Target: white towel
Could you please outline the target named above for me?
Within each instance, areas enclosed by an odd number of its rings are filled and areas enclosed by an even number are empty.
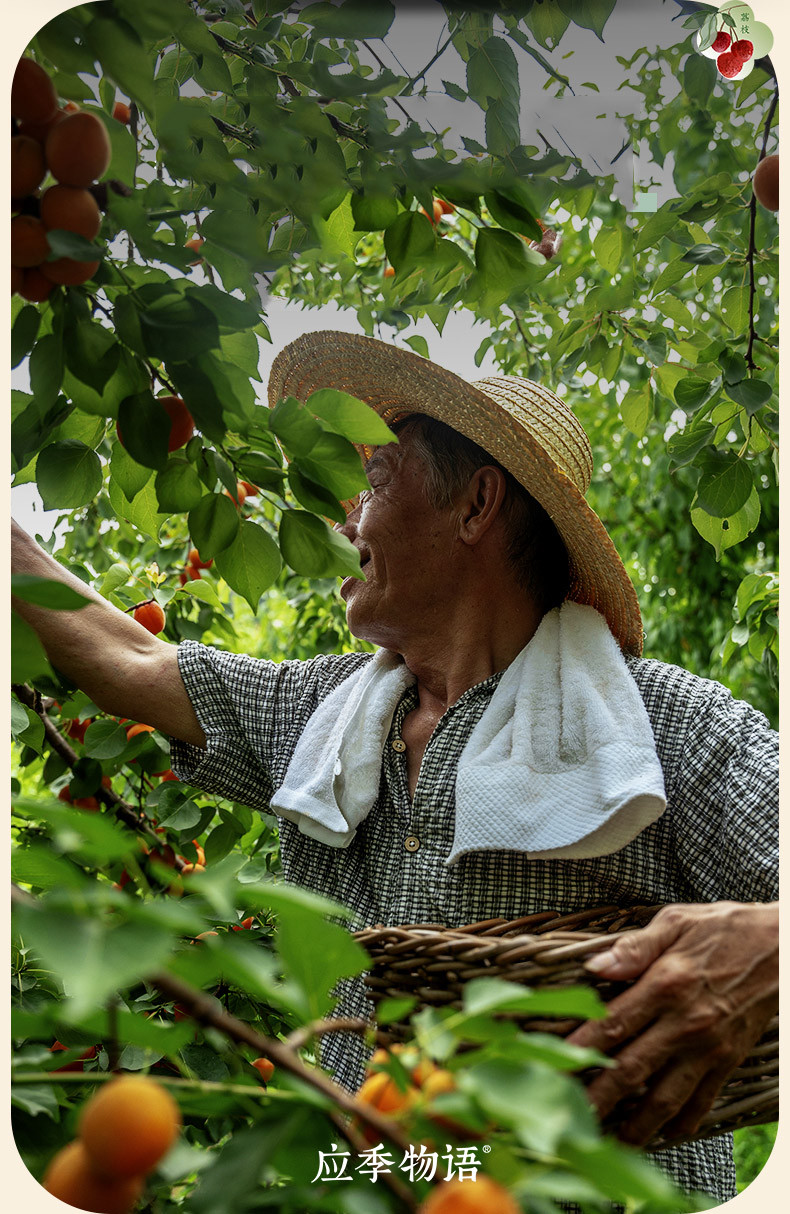
[[[272,811],[299,825],[301,832],[330,846],[347,847],[353,839],[357,826],[369,814],[378,795],[382,757],[395,709],[406,687],[416,680],[399,655],[386,650],[379,650],[372,660],[338,686],[318,707],[301,735],[282,784],[271,800]]]
[[[646,709],[617,644],[603,617],[592,607],[568,602],[544,615],[536,633],[505,672],[460,757],[456,783],[456,830],[448,865],[470,850],[517,849],[534,858],[583,858],[610,854],[622,848],[663,813],[666,803],[663,775]]]
[[[592,608],[568,602],[546,614],[536,632],[504,674],[460,757],[456,783],[456,830],[448,865],[470,850],[519,850],[535,858],[599,856],[617,851],[660,816],[666,806],[663,778],[649,720],[638,690],[604,618]],[[272,799],[272,810],[298,824],[302,832],[330,846],[347,847],[377,799],[383,750],[401,693],[414,679],[399,656],[384,650],[335,689],[313,714],[298,743],[282,785]]]

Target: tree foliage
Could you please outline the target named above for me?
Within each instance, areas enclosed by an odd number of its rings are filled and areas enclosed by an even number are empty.
[[[266,408],[258,367],[269,293],[315,308],[330,301],[354,310],[364,331],[431,352],[414,325],[426,317],[440,333],[453,309],[482,323],[477,362],[490,355],[501,373],[529,375],[568,396],[592,439],[598,471],[590,494],[640,591],[650,654],[723,679],[775,717],[777,634],[777,221],[752,199],[751,178],[761,150],[775,150],[776,80],[766,58],[739,84],[721,79],[690,41],[709,10],[678,23],[676,43],[620,56],[623,124],[666,195],[655,213],[634,212],[618,198],[613,176],[593,176],[571,153],[524,128],[520,87],[526,61],[551,99],[595,91],[564,56],[563,38],[583,29],[605,43],[618,14],[615,0],[443,5],[447,21],[433,61],[411,79],[385,51],[397,14],[390,0],[324,2],[106,0],[69,9],[38,32],[27,53],[49,72],[59,97],[102,117],[113,155],[95,190],[104,218],[89,251],[69,232],[50,237],[53,257],[97,258],[99,267],[83,285],[56,288],[43,305],[12,298],[12,469],[15,485],[35,482],[45,506],[62,511],[64,526],[44,546],[124,611],[152,598],[165,609],[168,640],[197,639],[274,657],[351,649],[333,579],[359,569],[354,549],[330,527],[366,481],[353,443],[386,441],[389,434],[342,393]],[[330,1012],[335,982],[364,968],[364,957],[317,899],[279,886],[274,820],[170,780],[165,739],[108,718],[51,667],[30,628],[13,620],[14,876],[19,892],[14,955],[15,1135],[34,1175],[72,1132],[82,1092],[114,1067],[152,1070],[176,1092],[188,1129],[150,1184],[158,1209],[405,1209],[403,1196],[385,1183],[309,1184],[319,1156],[343,1131],[334,1101],[294,1068],[263,1089],[246,1055]],[[683,1199],[594,1127],[570,1071],[587,1064],[569,1049],[547,1052],[479,1021],[484,1060],[454,1097],[461,1121],[497,1116],[486,1168],[542,1213],[562,1196],[596,1210],[603,1200],[644,1201],[650,1210],[680,1210]],[[445,97],[482,114],[482,140],[434,130],[428,109],[408,105],[428,98],[427,71],[445,55],[462,68],[442,83]],[[420,1016],[413,1023],[421,1049],[451,1064],[465,1026]],[[565,1114],[551,1124],[497,1100],[516,1068],[526,1090]],[[169,421],[160,397],[183,398],[196,430],[184,445],[168,451]],[[19,596],[63,610],[76,606],[60,587],[27,579],[13,585]],[[76,1051],[102,1043],[84,1071],[54,1074],[53,1038]],[[549,259],[536,248],[547,228],[562,232],[561,251]],[[290,1052],[311,1061],[315,1038],[305,1032]],[[202,849],[207,871],[182,877],[177,870],[199,861]],[[129,123],[112,115],[119,98],[129,103]],[[451,205],[434,219],[434,198]]]

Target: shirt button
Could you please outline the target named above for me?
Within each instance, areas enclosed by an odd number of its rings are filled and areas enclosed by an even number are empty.
[[[399,753],[405,752],[406,748],[406,743],[400,738],[396,738],[391,742],[392,749]]]
[[[421,846],[419,838],[414,835],[408,835],[404,841],[404,846],[407,851],[412,853],[417,851]]]

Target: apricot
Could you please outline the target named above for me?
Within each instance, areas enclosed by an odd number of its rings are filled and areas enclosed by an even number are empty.
[[[257,1069],[264,1083],[269,1081],[276,1068],[269,1058],[260,1057],[252,1061],[252,1066]]]
[[[150,632],[155,635],[161,632],[165,626],[165,612],[158,603],[152,601],[140,605],[133,611],[133,618]]]
[[[181,1125],[180,1111],[172,1096],[163,1086],[147,1076],[125,1074],[101,1087],[84,1108],[79,1123],[79,1137],[95,1170],[103,1175],[116,1178],[137,1177],[150,1171],[170,1149],[178,1136]]]
[[[29,302],[40,303],[46,301],[54,288],[55,284],[42,273],[38,267],[24,269],[22,285],[19,289],[20,296]]]
[[[390,278],[395,276],[395,270],[393,266],[389,265],[384,270],[384,278]]]
[[[11,144],[11,198],[23,199],[40,185],[46,173],[43,151],[40,144],[29,136],[19,134],[12,137]]]
[[[50,131],[55,124],[63,120],[67,115],[67,109],[58,109],[53,116],[43,122],[19,122],[18,134],[35,139],[40,144],[43,149],[47,137]]]
[[[158,398],[158,402],[166,411],[170,419],[170,429],[168,443],[168,452],[173,452],[186,444],[194,433],[194,421],[183,400],[177,396],[169,395]]]
[[[82,236],[87,240],[93,240],[101,226],[101,212],[93,195],[86,189],[58,184],[47,189],[41,197],[40,210],[40,217],[46,228],[69,231]]]
[[[201,560],[197,547],[192,547],[189,552],[188,557],[188,564],[192,566],[197,570],[210,568],[213,564],[213,558],[206,561]]]
[[[240,509],[247,497],[246,491],[242,482],[237,482],[235,494],[230,493],[227,489],[223,490],[223,494],[236,504]]]
[[[770,155],[761,160],[758,164],[753,177],[753,187],[756,198],[765,208],[775,212],[779,210],[779,155]]]
[[[84,110],[68,115],[51,129],[46,139],[45,154],[49,169],[59,183],[79,187],[86,187],[103,175],[109,166],[111,158],[111,145],[105,126],[96,114]]]
[[[134,1175],[127,1178],[109,1178],[98,1175],[92,1167],[84,1146],[80,1141],[73,1141],[60,1150],[50,1162],[42,1180],[43,1188],[61,1201],[77,1209],[105,1214],[129,1214],[140,1199],[144,1183],[142,1176]]]
[[[202,260],[201,250],[204,243],[203,237],[193,237],[185,243],[185,247],[198,255],[189,265],[198,265]]]
[[[179,575],[179,581],[181,586],[184,586],[188,580],[201,580],[201,573],[200,569],[195,567],[189,563],[187,563]]]
[[[414,1105],[418,1098],[417,1089],[409,1085],[403,1092],[388,1074],[381,1072],[377,1072],[366,1079],[361,1086],[356,1097],[363,1102],[369,1104],[383,1113],[391,1115],[406,1110]]]
[[[462,1181],[457,1178],[437,1184],[427,1198],[418,1208],[418,1214],[521,1214],[521,1208],[509,1192],[500,1184],[484,1173],[479,1172],[475,1180],[467,1179]]]
[[[196,863],[186,862],[181,869],[181,875],[183,876],[206,871],[204,864],[197,862]],[[210,933],[217,935],[216,931],[215,933]]]
[[[125,125],[130,124],[131,114],[131,110],[129,105],[124,102],[116,101],[113,107],[112,115],[114,119]]]
[[[32,59],[24,57],[19,60],[14,73],[11,92],[11,115],[20,121],[42,123],[53,117],[57,109],[57,96],[53,83],[44,69]]]
[[[134,737],[145,732],[153,732],[155,727],[142,723],[135,723],[127,728],[126,733],[127,741],[130,741]]]
[[[24,281],[25,271],[21,267],[11,266],[11,295],[21,293]]]
[[[45,227],[41,220],[33,216],[21,214],[13,217],[11,221],[11,264],[23,268],[41,265],[50,253]]]
[[[442,199],[435,200],[438,202],[442,209],[443,214],[451,214],[455,212],[456,208],[454,204]]]
[[[83,262],[66,257],[61,257],[41,264],[42,274],[56,285],[79,285],[91,279],[95,274],[99,266],[99,261]]]

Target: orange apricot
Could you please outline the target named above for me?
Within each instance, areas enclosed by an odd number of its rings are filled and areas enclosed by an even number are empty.
[[[20,121],[45,122],[54,115],[57,109],[57,96],[53,83],[44,69],[32,59],[24,57],[19,60],[14,73],[11,92],[11,115]]]
[[[268,1082],[274,1072],[275,1068],[274,1064],[269,1058],[260,1057],[252,1061],[252,1066],[257,1069],[264,1083]]]
[[[11,265],[11,295],[21,293],[24,281],[25,269]]]
[[[97,234],[101,225],[101,212],[93,195],[86,189],[58,184],[47,189],[41,197],[40,210],[40,217],[46,228],[64,230],[78,234],[91,241]]]
[[[13,217],[11,221],[11,264],[23,268],[41,265],[50,253],[45,227],[41,220],[33,216],[21,214]]]
[[[47,262],[43,262],[41,266],[43,275],[56,285],[79,285],[94,277],[99,265],[99,261],[83,262],[66,257],[62,257]]]
[[[198,570],[210,568],[213,564],[213,559],[203,561],[200,557],[198,549],[196,547],[192,547],[189,552],[188,557],[188,564]]]
[[[178,1136],[181,1124],[180,1112],[174,1099],[163,1086],[147,1076],[125,1074],[101,1087],[84,1108],[79,1123],[79,1137],[94,1168],[102,1175],[118,1178],[139,1176],[151,1170],[170,1149]]]
[[[103,175],[109,166],[111,158],[111,145],[104,122],[95,114],[87,111],[79,111],[69,115],[51,129],[46,139],[45,154],[49,169],[59,183],[79,187],[86,187]]]
[[[56,285],[44,275],[38,267],[24,269],[22,285],[18,288],[20,296],[30,302],[39,303],[46,301]]]
[[[767,209],[776,212],[779,208],[779,156],[775,154],[763,158],[758,164],[753,177],[753,190],[758,201]]]
[[[418,1208],[418,1214],[521,1214],[521,1207],[504,1187],[484,1173],[479,1171],[475,1180],[468,1179],[460,1180],[456,1177],[448,1181],[443,1181],[436,1185],[427,1198]]]
[[[38,142],[29,136],[18,134],[11,139],[11,197],[17,199],[25,198],[40,185],[44,178],[46,170],[42,148]]]
[[[169,395],[157,399],[168,414],[171,423],[168,444],[168,452],[173,452],[186,444],[194,433],[194,421],[183,400],[179,396]]]
[[[129,125],[131,116],[131,110],[129,105],[121,101],[116,101],[113,107],[112,115],[114,119],[125,125]]]
[[[82,1141],[73,1141],[59,1151],[50,1162],[42,1180],[43,1188],[62,1202],[77,1209],[105,1214],[128,1214],[138,1202],[143,1190],[143,1176],[137,1175],[121,1178],[106,1177],[96,1174]]]
[[[139,606],[133,611],[133,618],[150,632],[155,635],[163,631],[165,624],[165,613],[162,607],[154,601],[150,601]]]

